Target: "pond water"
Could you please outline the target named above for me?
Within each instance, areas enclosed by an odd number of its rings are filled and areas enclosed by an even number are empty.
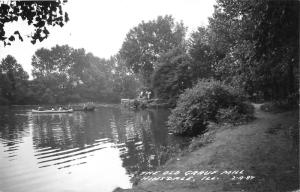
[[[139,171],[155,169],[163,160],[161,154],[169,146],[173,146],[182,143],[181,139],[169,134],[165,124],[169,114],[169,110],[147,110],[135,112],[117,107],[99,107],[93,112],[76,112],[69,114],[34,114],[30,112],[33,107],[0,108],[0,191],[7,192],[54,192],[67,191],[110,192],[117,187],[128,188],[132,186],[132,176]]]

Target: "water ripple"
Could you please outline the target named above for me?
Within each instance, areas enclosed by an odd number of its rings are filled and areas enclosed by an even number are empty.
[[[112,191],[117,186],[124,188],[129,188],[131,184],[130,178],[139,171],[143,170],[150,170],[154,167],[159,147],[169,141],[166,129],[164,125],[167,115],[164,113],[145,111],[134,112],[117,108],[111,108],[105,107],[91,113],[78,112],[71,114],[32,114],[29,109],[17,109],[4,111],[0,111],[0,189],[3,191],[10,191],[19,192],[28,191],[32,192],[41,191],[45,192],[58,191],[101,191],[105,192]]]

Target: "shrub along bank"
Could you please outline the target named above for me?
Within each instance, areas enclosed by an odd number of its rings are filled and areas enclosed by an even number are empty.
[[[245,97],[241,93],[237,91],[232,87],[220,81],[212,80],[200,80],[192,89],[187,89],[184,93],[179,96],[176,107],[172,111],[171,115],[169,116],[168,125],[171,131],[176,134],[192,136],[198,135],[204,131],[210,121],[214,122],[231,121],[237,121],[241,119],[247,119],[253,116],[254,109],[250,104],[245,102]]]

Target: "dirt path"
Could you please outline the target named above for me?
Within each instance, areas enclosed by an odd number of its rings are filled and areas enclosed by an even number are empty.
[[[159,169],[158,174],[145,176],[143,180],[136,186],[132,189],[125,190],[125,191],[144,192],[168,192],[211,192],[216,191],[259,191],[263,192],[272,191],[294,191],[299,189],[299,162],[298,151],[299,137],[295,136],[298,128],[298,112],[295,111],[277,114],[273,114],[264,112],[259,109],[260,105],[255,104],[255,115],[257,119],[250,123],[245,125],[227,127],[223,126],[215,134],[214,142],[185,155],[174,159]],[[204,175],[202,171],[210,171],[210,175]],[[237,172],[228,172],[235,170]]]

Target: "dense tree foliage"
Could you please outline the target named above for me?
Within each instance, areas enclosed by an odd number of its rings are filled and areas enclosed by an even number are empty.
[[[160,16],[155,20],[147,22],[143,22],[129,31],[124,42],[120,51],[120,55],[124,60],[129,69],[140,76],[146,86],[149,86],[151,81],[151,76],[156,67],[157,62],[161,55],[167,52],[175,47],[181,46],[184,42],[185,35],[186,33],[186,29],[182,23],[175,23],[173,17],[169,16],[164,17]]]
[[[286,99],[290,97],[296,98],[298,87],[299,38],[298,34],[299,22],[299,1],[261,0],[246,1],[232,0],[217,0],[215,10],[206,27],[200,27],[186,39],[186,29],[183,24],[175,22],[172,16],[160,16],[154,20],[141,23],[129,31],[118,54],[108,60],[99,58],[90,53],[86,53],[84,49],[75,49],[66,45],[53,47],[49,49],[42,48],[36,51],[32,58],[33,74],[34,80],[28,82],[25,78],[17,83],[13,83],[18,75],[14,72],[14,79],[5,71],[4,67],[8,62],[12,66],[17,66],[15,60],[6,58],[7,61],[2,61],[1,86],[1,103],[14,103],[19,102],[14,91],[19,82],[26,82],[24,86],[31,100],[41,103],[72,102],[91,100],[100,101],[117,100],[121,97],[126,98],[135,98],[139,87],[154,90],[155,97],[173,102],[177,99],[179,95],[202,79],[215,79],[226,83],[251,97],[259,96],[264,99]],[[37,24],[36,28],[43,28],[45,24],[38,24],[41,20],[32,15],[28,20],[32,23]],[[49,17],[41,16],[47,12],[40,12],[41,18],[48,21]],[[59,19],[54,21],[65,23],[65,20]],[[55,16],[63,18],[61,13]],[[43,11],[43,7],[36,10]],[[59,12],[60,7],[55,10]],[[58,1],[57,6],[61,6]],[[5,33],[1,33],[3,38]]]
[[[188,42],[188,51],[192,61],[192,76],[194,83],[195,81],[196,83],[197,79],[205,78],[210,78],[214,76],[213,70],[213,66],[215,62],[219,59],[220,55],[217,50],[212,47],[210,42],[210,34],[208,29],[204,27],[199,27],[198,30],[192,33],[190,38]]]
[[[155,92],[155,96],[164,99],[169,100],[170,103],[176,102],[177,97],[181,93],[187,88],[192,87],[192,64],[190,58],[187,54],[184,48],[177,47],[164,54],[162,54],[158,61],[158,66],[153,75],[152,82],[152,88]]]
[[[9,55],[1,61],[0,66],[0,104],[8,104],[15,103],[20,104],[24,103],[26,98],[27,92],[27,86],[28,74],[24,71],[22,67],[16,60],[13,56]]]
[[[47,26],[54,26],[58,25],[62,27],[69,20],[67,12],[63,12],[62,6],[64,2],[68,2],[66,0],[62,1],[58,0],[59,1],[9,1],[0,3],[0,39],[5,45],[9,45],[17,38],[23,41],[23,37],[17,29],[13,34],[6,34],[4,27],[5,24],[11,22],[16,22],[20,19],[25,21],[30,25],[34,26],[34,33],[30,36],[32,44],[35,44],[37,40],[42,41],[49,36],[49,32]]]
[[[42,48],[36,51],[32,58],[33,73],[32,71],[32,73],[34,78],[39,78],[47,76],[54,73],[62,74],[66,74],[72,65],[73,61],[72,62],[72,57],[73,49],[70,47],[66,45],[62,46],[56,46],[51,48],[50,50],[45,48]]]
[[[84,49],[75,49],[66,45],[60,46],[58,45],[49,49],[42,48],[36,51],[32,58],[33,74],[34,79],[32,86],[37,92],[39,96],[39,102],[62,103],[68,102],[91,101],[118,101],[121,96],[134,98],[138,84],[132,75],[127,72],[124,67],[123,62],[119,57],[113,57],[109,60],[99,58],[90,53],[86,53]]]
[[[189,54],[192,58],[197,79],[213,78],[221,80],[224,83],[213,81],[208,81],[202,80],[191,89],[187,89],[183,94],[181,94],[176,107],[172,112],[168,123],[171,129],[176,133],[194,135],[206,129],[207,121],[216,121],[219,119],[235,119],[241,114],[247,115],[247,113],[253,111],[248,105],[244,105],[238,98],[244,94],[252,96],[260,96],[265,99],[285,99],[290,107],[290,100],[294,105],[298,102],[298,70],[299,38],[298,34],[299,22],[299,1],[259,0],[250,1],[228,0],[218,0],[215,7],[215,11],[206,28],[201,27],[197,31],[193,33],[189,41]]]
[[[135,74],[131,72],[131,70],[127,68],[127,67],[124,60],[123,60],[119,54],[116,55],[110,58],[109,65],[112,69],[112,78],[113,92],[118,94],[121,98],[128,98],[132,99],[136,97],[138,93],[137,94],[138,89],[142,86]]]
[[[17,63],[16,59],[9,55],[1,61],[0,72],[0,104],[33,104],[42,103],[47,104],[80,102],[89,101],[112,102],[118,102],[120,97],[127,98],[135,98],[140,85],[137,79],[126,67],[119,55],[112,57],[108,60],[99,58],[90,53],[86,53],[84,49],[75,49],[66,45],[58,46],[58,45],[49,49],[44,48],[38,49],[32,57],[33,75],[34,80],[28,80],[28,75],[23,69],[21,65]]]
[[[298,74],[298,67],[299,39],[298,35],[299,23],[299,1],[275,1],[271,0],[265,1],[260,0],[250,1],[234,1],[218,0],[214,15],[210,20],[209,28],[211,37],[211,47],[218,52],[217,46],[223,50],[223,58],[218,61],[215,66],[215,71],[219,78],[242,87],[250,94],[257,93],[262,93],[266,99],[277,99],[284,98],[297,92],[298,79],[295,74]]]

